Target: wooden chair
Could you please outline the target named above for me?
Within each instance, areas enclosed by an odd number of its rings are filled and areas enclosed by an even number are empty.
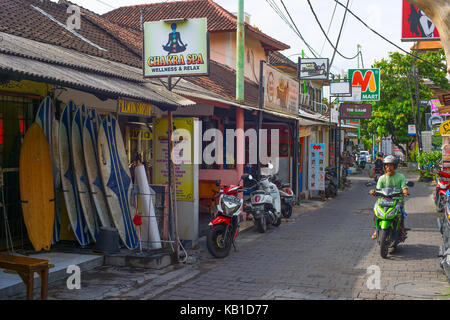
[[[27,257],[8,255],[4,254],[0,254],[0,267],[5,269],[15,271],[20,276],[24,283],[27,289],[27,300],[33,300],[34,278],[34,273],[37,272],[41,278],[41,299],[46,301],[48,294],[48,278],[50,265],[48,260],[39,259]]]

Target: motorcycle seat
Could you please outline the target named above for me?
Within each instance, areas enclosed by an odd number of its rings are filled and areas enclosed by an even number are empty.
[[[262,194],[265,195],[269,195],[271,194],[263,190],[257,190],[253,192],[252,191],[252,195]]]

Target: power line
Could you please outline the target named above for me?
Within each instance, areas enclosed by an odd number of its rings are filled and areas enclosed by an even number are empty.
[[[394,46],[398,49],[411,56],[424,62],[429,64],[434,67],[441,70],[446,71],[446,69],[445,68],[434,65],[433,63],[413,54],[405,50],[394,43],[370,27],[361,19],[349,9],[347,9],[350,14],[352,15],[359,21],[367,28],[387,42]],[[344,5],[337,0],[334,0],[335,2],[343,7],[345,7]]]
[[[318,24],[322,32],[325,36],[326,39],[335,51],[337,53],[343,58],[348,60],[352,60],[356,58],[360,53],[358,52],[355,56],[351,57],[347,57],[340,53],[331,41],[328,36],[325,32],[314,10],[310,2],[310,0],[307,0],[307,1],[314,16],[316,21]]]
[[[346,16],[348,7],[350,0],[347,0],[346,11],[345,9],[343,20],[341,26],[336,43],[336,47],[333,53],[333,55],[330,64],[331,66],[333,63],[334,59],[337,49],[339,43],[343,28],[345,21]],[[309,2],[309,0],[308,0],[308,4]],[[359,51],[358,52],[359,54]]]
[[[337,3],[335,3],[335,5],[332,15],[327,31],[327,36],[329,32],[333,21],[337,6]],[[321,49],[321,54],[322,54],[326,41],[326,40],[325,38]]]

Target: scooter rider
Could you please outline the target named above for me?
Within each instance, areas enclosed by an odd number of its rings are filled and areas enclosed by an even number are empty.
[[[386,174],[380,177],[377,183],[376,189],[382,189],[388,187],[399,189],[403,189],[403,195],[408,196],[409,194],[405,176],[402,174],[394,172],[396,171],[398,165],[397,161],[395,157],[391,155],[388,156],[383,159],[383,163]],[[406,234],[404,226],[404,198],[400,199],[401,203],[401,209],[402,215],[401,219],[400,234],[401,241],[404,241],[406,238]],[[373,235],[372,234],[372,239],[376,239],[377,235],[377,231],[376,229]],[[371,190],[370,193],[375,197],[375,190]]]
[[[376,159],[374,164],[375,166],[375,170],[380,170],[380,172],[383,168],[383,153],[381,152],[378,153],[378,158]]]

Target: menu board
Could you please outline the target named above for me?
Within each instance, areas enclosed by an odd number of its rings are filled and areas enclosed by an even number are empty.
[[[310,144],[309,165],[309,190],[325,190],[325,144]]]

